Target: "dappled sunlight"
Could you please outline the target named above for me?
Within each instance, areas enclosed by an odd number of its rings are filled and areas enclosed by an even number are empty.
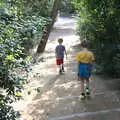
[[[58,43],[57,39],[59,38],[63,38],[63,46],[64,44],[67,48],[67,49],[71,47],[72,46],[77,45],[75,44],[80,44],[80,41],[78,36],[73,34],[70,34],[66,36],[63,35],[65,34],[62,35],[58,35],[60,36],[55,39],[56,41],[55,40],[52,44],[50,40],[49,46],[48,44],[46,47],[47,52],[49,49],[51,52],[55,50],[55,48]],[[54,44],[53,45],[53,43],[54,43]]]
[[[33,66],[32,75],[28,78],[30,78],[30,83],[27,89],[29,91],[28,92],[23,95],[27,96],[25,100],[27,101],[28,99],[27,105],[24,105],[24,103],[18,105],[20,106],[24,106],[24,111],[26,111],[22,113],[25,118],[21,120],[50,120],[50,118],[53,118],[53,120],[57,120],[53,117],[60,116],[71,115],[76,113],[90,111],[102,110],[107,108],[109,104],[109,102],[111,106],[108,108],[112,108],[113,106],[118,107],[116,106],[120,107],[116,101],[117,97],[115,97],[115,94],[110,94],[113,92],[106,92],[107,95],[103,94],[106,89],[102,89],[106,87],[104,86],[100,83],[101,86],[96,90],[95,85],[91,86],[95,89],[91,89],[91,95],[94,100],[86,100],[84,101],[80,100],[80,92],[81,94],[80,87],[81,89],[80,81],[78,81],[77,70],[77,63],[75,59],[76,54],[80,49],[80,39],[75,30],[76,30],[76,20],[73,18],[60,17],[56,23],[55,23],[50,35],[44,53],[40,55],[40,57],[37,62],[37,64]],[[56,45],[58,45],[58,38],[63,38],[63,45],[65,45],[68,54],[68,58],[66,59],[65,57],[64,63],[65,71],[64,73],[60,75],[58,71],[58,66],[56,65],[55,50]],[[95,107],[94,105],[97,100],[97,104]],[[100,80],[98,80],[97,84],[99,84]],[[36,87],[41,88],[37,90]],[[109,101],[109,98],[113,100]],[[29,116],[33,116],[30,119]],[[90,85],[92,81],[91,79],[90,83]],[[67,120],[71,120],[69,119],[64,119]],[[114,95],[114,99],[112,98]],[[28,93],[29,92],[29,95],[27,95]]]
[[[68,48],[76,44],[80,43],[79,37],[75,35],[71,35],[63,37],[64,41],[64,43],[66,46]]]
[[[74,89],[75,84],[78,88],[78,86],[76,82],[67,82],[69,83],[57,84],[59,85],[55,84],[54,86],[55,88],[59,88],[64,87],[65,90],[66,88],[66,90],[72,87]]]
[[[45,92],[47,93],[42,94],[40,101],[41,100],[48,100],[52,99],[52,97],[56,95],[55,92],[50,90],[50,91]]]
[[[40,114],[44,114],[45,110],[43,109],[39,109],[36,111]]]
[[[34,112],[35,117],[33,116],[34,119],[36,116],[40,116],[38,117],[41,118],[40,115],[44,116],[46,119],[48,115],[49,117],[51,116],[51,112],[53,112],[58,115],[62,112],[66,111],[67,110],[68,110],[67,114],[68,112],[69,114],[71,107],[75,107],[77,103],[78,102],[74,101],[73,100],[66,97],[65,99],[67,99],[67,100],[66,102],[62,100],[64,99],[64,96],[63,99],[58,97],[57,97],[53,99],[52,98],[51,96],[50,98],[50,94],[52,94],[54,96],[52,93],[54,92],[50,90],[51,91],[46,92],[44,96],[43,94],[40,99],[35,103],[37,104],[28,105],[32,107],[29,107],[33,109],[28,110],[29,112],[29,114],[33,114]],[[55,111],[56,108],[59,108],[58,111]],[[63,107],[63,102],[65,102],[66,104],[65,103]],[[47,100],[46,98],[47,96]],[[44,106],[44,110],[43,108]],[[34,109],[35,108],[37,109]]]
[[[61,76],[57,75],[53,77],[52,76],[51,74],[51,78],[48,73],[47,76],[49,76],[50,85],[49,83],[50,86],[51,84],[50,90],[48,90],[45,92],[44,92],[40,95],[38,94],[33,101],[32,104],[29,105],[29,108],[32,108],[28,110],[29,114],[32,114],[34,119],[36,119],[36,116],[39,116],[39,118],[43,118],[43,116],[46,120],[47,118],[47,116],[51,116],[51,111],[53,111],[53,112],[58,114],[62,113],[60,111],[62,110],[66,111],[64,110],[69,110],[70,108],[67,104],[64,106],[60,107],[58,107],[62,105],[63,101],[65,98],[69,103],[71,107],[72,107],[76,105],[76,101],[73,101],[71,98],[69,98],[72,96],[76,94],[74,94],[75,90],[73,90],[79,87],[79,84],[75,81],[67,81],[65,76],[69,74],[63,75]],[[55,111],[56,108],[59,108],[59,111]],[[71,88],[72,86],[72,90]],[[72,100],[72,102],[69,101],[71,101]],[[67,92],[64,92],[65,91]],[[78,95],[79,97],[79,94]],[[69,97],[68,96],[69,96],[71,96]]]
[[[74,18],[72,18],[70,19],[66,17],[60,17],[56,23],[54,25],[55,29],[56,27],[59,28],[63,28],[61,29],[69,28],[76,29],[75,25],[76,27],[76,23]]]
[[[58,44],[57,39],[62,37],[64,41],[63,40],[63,45],[67,46],[66,47],[66,49],[68,52],[71,46],[72,46],[80,43],[80,39],[78,35],[76,35],[75,30],[76,26],[75,19],[73,18],[69,19],[65,17],[63,17],[59,19],[58,20],[54,25],[54,28],[51,33],[49,37],[48,43],[46,47],[46,51],[55,51],[55,48],[57,44]],[[74,27],[74,31],[73,29]]]
[[[80,50],[80,42],[79,38],[75,33],[75,31],[76,23],[72,24],[73,20],[73,19],[60,18],[55,24],[53,29],[50,35],[44,54],[41,55],[42,59],[42,62],[37,62],[39,63],[34,66],[34,73],[36,73],[37,82],[35,83],[31,83],[31,87],[36,86],[40,87],[42,89],[36,94],[35,95],[30,104],[28,104],[28,109],[26,109],[27,113],[34,118],[30,120],[50,120],[50,118],[54,118],[52,119],[55,120],[54,117],[59,116],[72,115],[70,114],[76,113],[90,111],[95,111],[99,109],[102,110],[106,109],[106,105],[108,105],[108,101],[111,92],[107,92],[108,96],[104,94],[105,89],[102,89],[105,87],[101,85],[97,91],[94,84],[92,87],[95,88],[91,90],[92,92],[91,96],[95,99],[93,100],[80,101],[80,87],[81,89],[80,81],[78,81],[77,72],[77,63],[75,59],[76,53],[76,52]],[[63,43],[66,47],[66,48],[68,55],[68,59],[64,60],[65,71],[66,72],[61,75],[59,75],[58,71],[59,71],[57,66],[56,63],[55,52],[55,48],[58,43],[57,40],[60,36],[64,39]],[[110,107],[115,106],[116,108],[118,104],[114,101],[110,102],[112,103],[109,102],[111,105]],[[94,107],[94,110],[93,108],[94,104],[97,100],[97,106]],[[112,96],[116,95],[111,95],[111,100],[112,98],[113,100]],[[63,23],[64,19],[66,21]],[[104,99],[101,99],[101,95],[102,97]],[[117,98],[115,96],[115,101]],[[93,80],[91,80],[90,85],[91,83]]]

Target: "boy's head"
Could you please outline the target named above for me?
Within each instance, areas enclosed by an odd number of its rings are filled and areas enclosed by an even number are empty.
[[[60,45],[63,41],[63,39],[61,38],[60,39],[59,37],[58,42]]]
[[[84,48],[88,48],[88,42],[85,40],[84,40],[81,42],[81,46]]]

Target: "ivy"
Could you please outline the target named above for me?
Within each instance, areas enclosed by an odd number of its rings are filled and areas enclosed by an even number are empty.
[[[31,60],[32,62],[32,57],[26,55],[26,51],[29,51],[32,47],[40,42],[41,37],[42,38],[45,27],[51,21],[50,16],[51,18],[51,11],[53,7],[54,0],[46,0],[42,1],[38,0],[1,0],[0,3],[0,92],[1,90],[0,97],[0,120],[16,120],[19,116],[18,112],[14,111],[14,109],[9,105],[13,102],[22,98],[22,92],[24,89],[24,84],[27,83],[27,78],[29,70],[30,62]]]

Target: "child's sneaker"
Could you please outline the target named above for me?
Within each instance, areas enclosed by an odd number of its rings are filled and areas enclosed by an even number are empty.
[[[86,96],[90,96],[90,89],[88,88],[85,89]]]
[[[62,74],[62,70],[60,68],[59,73],[60,74]]]
[[[80,98],[81,100],[85,100],[86,96],[85,97],[85,93],[81,93]]]
[[[62,72],[65,72],[64,69],[63,65],[62,68]]]
[[[90,89],[88,88],[85,89],[86,94],[90,95],[88,94],[90,94]]]

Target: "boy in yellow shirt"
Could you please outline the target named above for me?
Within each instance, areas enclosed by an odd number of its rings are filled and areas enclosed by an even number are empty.
[[[78,77],[80,81],[81,79],[81,97],[80,95],[81,99],[85,99],[86,95],[89,95],[90,94],[89,83],[89,79],[91,75],[92,66],[93,62],[95,59],[93,53],[87,49],[88,45],[86,41],[84,41],[81,43],[82,49],[78,54],[77,52],[76,59],[78,63]],[[86,81],[86,88],[84,88],[84,84]]]

